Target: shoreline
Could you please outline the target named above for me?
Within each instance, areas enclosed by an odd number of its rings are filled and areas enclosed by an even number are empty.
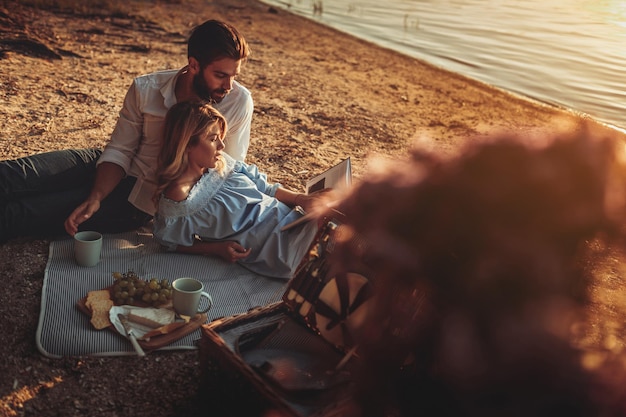
[[[334,47],[329,55],[337,58],[336,50],[351,51],[355,58],[340,57],[334,67],[343,70],[347,90],[358,100],[369,105],[370,116],[367,120],[373,120],[379,107],[375,102],[379,99],[385,103],[384,115],[393,114],[396,126],[401,125],[393,141],[404,143],[401,150],[405,152],[422,136],[430,137],[441,152],[448,153],[474,141],[496,134],[527,135],[531,137],[543,134],[566,133],[592,128],[598,134],[626,138],[626,132],[574,110],[537,100],[446,69],[357,37],[308,18],[282,10],[278,14],[287,22],[285,26],[297,26],[302,33],[301,38],[325,39],[324,45],[332,45],[327,39],[335,39]],[[311,45],[302,45],[304,52],[297,55],[313,57],[317,64],[328,68],[327,59],[318,59],[316,54],[319,49]],[[363,174],[358,165],[366,163],[367,158],[356,157],[357,175]],[[370,93],[359,91],[358,85],[374,86],[374,90]],[[260,103],[266,98],[257,93],[254,99]],[[399,154],[394,148],[389,154],[394,158]],[[322,74],[314,79],[328,81]],[[259,0],[251,0],[262,6],[266,5]],[[353,72],[351,68],[358,68],[361,73]],[[392,81],[387,81],[386,73]],[[339,87],[338,83],[331,84]]]
[[[532,37],[541,37],[545,31],[564,43],[559,47],[546,45],[542,47],[530,49],[514,40],[507,41],[499,36],[513,37],[517,31],[524,32],[519,23],[509,27],[490,21],[495,16],[506,18],[519,18],[520,9],[516,7],[494,9],[484,33],[472,42],[465,39],[465,35],[479,29],[480,25],[464,22],[458,11],[445,11],[444,7],[411,6],[394,2],[384,21],[379,20],[373,3],[349,6],[345,1],[329,5],[321,11],[302,3],[288,4],[282,1],[262,0],[279,9],[336,28],[343,33],[369,41],[376,46],[396,51],[408,56],[486,83],[537,101],[565,109],[621,130],[625,128],[620,112],[614,105],[615,95],[604,97],[596,95],[589,96],[564,75],[558,77],[553,74],[559,71],[559,63],[546,64],[534,54],[563,58],[562,65],[575,65],[568,49],[577,37],[566,37],[566,33],[547,25],[544,21],[536,22],[537,16],[529,15],[527,19],[538,24],[537,30]],[[612,71],[598,63],[585,66],[594,69],[584,73],[590,86],[601,80],[603,70]],[[478,2],[467,3],[469,13],[483,23]],[[514,60],[501,57],[497,65],[490,59],[512,50],[519,56]],[[592,63],[598,58],[581,51],[588,63]],[[491,51],[490,55],[479,54],[478,49]],[[555,10],[549,10],[546,16],[552,17]],[[407,26],[407,18],[412,18],[412,25]],[[551,83],[543,77],[555,77]],[[529,67],[523,71],[519,65]],[[401,22],[404,16],[404,28]]]

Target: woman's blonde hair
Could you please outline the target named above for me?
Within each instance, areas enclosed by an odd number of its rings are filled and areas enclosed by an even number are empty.
[[[184,101],[176,104],[170,108],[165,118],[163,140],[157,162],[157,187],[153,199],[157,207],[161,195],[167,187],[184,173],[188,165],[187,149],[191,146],[195,146],[208,129],[217,123],[221,129],[220,137],[223,141],[227,128],[226,120],[220,113],[207,102],[199,101]],[[222,172],[224,168],[224,161],[220,158],[215,168],[218,172]]]

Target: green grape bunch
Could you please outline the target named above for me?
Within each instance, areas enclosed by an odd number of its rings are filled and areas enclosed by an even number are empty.
[[[152,278],[148,280],[141,279],[134,271],[130,270],[127,273],[113,272],[114,283],[112,288],[113,298],[116,305],[130,305],[145,304],[154,307],[168,303],[172,297],[172,290],[171,285],[167,279],[162,279]]]

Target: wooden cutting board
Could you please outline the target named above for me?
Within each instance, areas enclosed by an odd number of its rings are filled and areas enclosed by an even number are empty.
[[[147,340],[138,340],[138,342],[145,351],[150,351],[164,347],[189,334],[202,326],[207,321],[207,314],[197,314],[195,317],[191,318],[189,322],[185,323],[180,326],[165,334],[154,336]],[[87,297],[85,296],[76,303],[77,308],[83,313],[90,317],[91,317],[91,313],[85,304]],[[108,329],[118,334],[120,334],[113,325],[109,325]]]

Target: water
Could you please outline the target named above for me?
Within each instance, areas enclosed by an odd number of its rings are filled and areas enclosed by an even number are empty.
[[[626,127],[626,1],[619,0],[328,0],[264,0],[264,2],[316,20],[321,23],[402,53],[524,96],[586,114],[600,121],[622,129]],[[322,4],[321,12],[316,5]]]

